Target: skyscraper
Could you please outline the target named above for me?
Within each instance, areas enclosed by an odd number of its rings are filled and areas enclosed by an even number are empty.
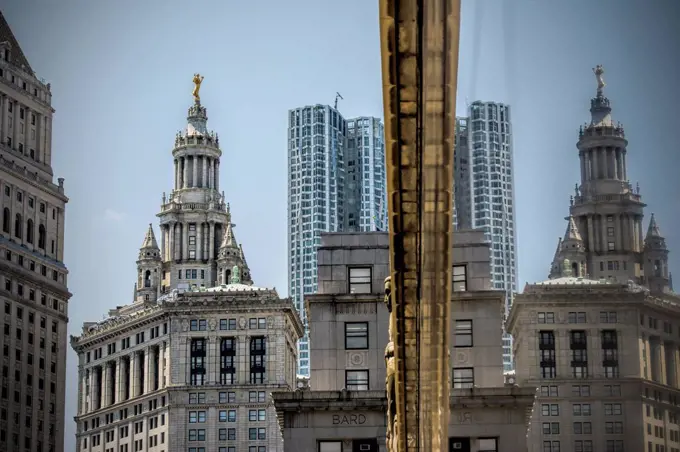
[[[500,103],[475,101],[469,107],[468,117],[457,118],[456,131],[456,142],[460,149],[455,151],[455,165],[454,190],[457,205],[455,221],[459,228],[479,228],[484,230],[487,238],[491,244],[491,273],[493,289],[506,290],[506,315],[511,306],[514,294],[517,290],[516,245],[512,135],[509,106]],[[503,338],[503,357],[505,370],[512,370],[512,338],[506,333]]]
[[[313,105],[290,110],[288,132],[288,237],[289,293],[294,302],[305,327],[305,335],[299,343],[299,375],[309,375],[309,357],[308,324],[304,307],[304,296],[317,292],[317,259],[316,252],[322,232],[384,230],[386,223],[386,198],[383,126],[378,118],[364,117],[346,120],[336,109],[326,105]]]
[[[0,422],[0,451],[37,450],[63,451],[68,305],[71,295],[67,288],[68,271],[64,264],[64,228],[66,197],[64,191],[64,180],[60,178],[57,184],[53,184],[52,155],[52,124],[51,87],[36,76],[2,14],[0,13],[0,173],[2,220],[2,232],[0,236],[0,255],[1,295],[4,306],[4,333],[0,338],[4,355],[1,417]]]

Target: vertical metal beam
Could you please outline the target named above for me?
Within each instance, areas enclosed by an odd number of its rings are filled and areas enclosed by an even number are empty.
[[[392,452],[444,452],[448,446],[449,396],[449,356],[451,277],[453,159],[460,14],[460,0],[380,0],[380,26],[385,128],[385,140],[391,261],[391,285],[389,289],[390,325],[390,343],[386,352],[388,367],[388,396],[391,400],[388,416],[388,449]]]

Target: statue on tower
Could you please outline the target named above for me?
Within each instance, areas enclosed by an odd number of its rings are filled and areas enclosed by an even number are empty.
[[[606,84],[603,79],[604,69],[602,65],[597,65],[593,70],[594,73],[596,77],[597,83],[597,90],[598,94],[601,94],[603,89],[606,85]]]
[[[194,88],[192,94],[194,98],[196,103],[200,103],[200,97],[199,93],[201,86],[204,77],[197,73],[195,73],[193,78]]]

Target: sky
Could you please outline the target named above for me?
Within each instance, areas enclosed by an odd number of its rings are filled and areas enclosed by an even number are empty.
[[[112,307],[132,302],[137,254],[149,222],[156,226],[162,193],[171,191],[173,176],[171,152],[176,132],[185,126],[195,71],[205,75],[200,98],[208,110],[209,127],[219,133],[223,153],[220,179],[256,284],[287,292],[286,254],[287,110],[303,105],[333,102],[336,92],[343,94],[338,107],[345,117],[368,115],[382,117],[382,104],[377,0],[208,1],[144,0],[91,1],[81,0],[1,0],[0,7],[36,73],[52,84],[54,115],[53,162],[55,177],[64,177],[67,196],[65,261],[70,271],[70,334],[79,334],[84,321],[99,321]],[[509,103],[512,109],[520,285],[546,279],[558,237],[564,234],[570,196],[580,178],[576,145],[579,125],[589,119],[588,107],[597,87],[591,68],[602,63],[615,119],[623,122],[628,140],[628,173],[633,184],[639,181],[648,216],[653,211],[672,251],[670,267],[680,275],[680,190],[678,146],[680,91],[676,84],[680,66],[680,2],[673,0],[463,0],[457,111],[464,112],[466,101],[485,100]],[[70,350],[68,368],[66,450],[74,450],[77,360]]]

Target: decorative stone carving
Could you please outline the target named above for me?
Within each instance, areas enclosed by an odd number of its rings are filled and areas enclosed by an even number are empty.
[[[367,352],[363,351],[364,352],[348,352],[346,355],[346,363],[347,367],[366,367],[368,360]]]
[[[185,318],[182,322],[182,331],[185,332],[189,331],[190,324],[188,320],[186,319]]]
[[[213,318],[211,318],[209,322],[209,325],[210,331],[215,331],[217,326],[217,319]]]
[[[247,322],[245,317],[240,317],[239,320],[239,325],[240,329],[245,329],[247,325]]]
[[[469,355],[467,350],[455,350],[454,364],[467,364],[469,361]]]
[[[267,324],[269,329],[273,329],[274,327],[274,317],[271,316],[267,318]]]

